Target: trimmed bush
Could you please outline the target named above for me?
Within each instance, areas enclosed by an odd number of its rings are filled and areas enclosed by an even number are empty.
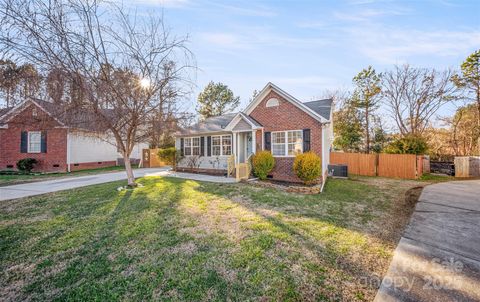
[[[177,153],[177,151],[175,147],[169,147],[167,148],[159,149],[158,153],[158,157],[169,165],[175,165],[176,161],[175,160]]]
[[[402,138],[398,138],[392,142],[386,147],[385,152],[392,154],[425,154],[428,150],[428,146],[426,140],[422,137],[414,135],[408,135]]]
[[[25,158],[20,160],[16,163],[17,169],[25,173],[30,173],[31,171],[38,162],[36,159],[32,158]]]
[[[253,170],[254,174],[261,180],[265,180],[272,169],[274,168],[275,164],[275,160],[272,155],[269,151],[260,151],[255,154],[252,158],[252,162]]]
[[[298,178],[299,178],[306,184],[311,184],[315,182],[321,175],[321,161],[320,157],[313,152],[310,151],[305,153],[296,155],[293,166],[293,169]]]

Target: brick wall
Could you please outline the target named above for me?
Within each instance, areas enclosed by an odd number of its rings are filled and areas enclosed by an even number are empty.
[[[322,130],[320,122],[319,122],[293,104],[283,98],[272,90],[249,115],[263,126],[265,132],[293,130],[311,129],[311,150],[321,157],[322,153]],[[274,179],[283,181],[300,182],[293,171],[293,157],[275,157],[276,165],[274,169],[271,173]],[[279,106],[266,108],[265,103],[272,97],[279,99]],[[261,132],[259,137],[256,138],[261,140]]]
[[[33,171],[52,172],[65,172],[67,169],[66,163],[67,153],[67,129],[59,128],[60,124],[34,105],[30,105],[9,122],[8,129],[0,129],[0,170],[7,169],[7,166],[13,166],[16,170],[16,162],[21,159],[26,158],[35,158],[39,162]],[[21,137],[21,131],[47,131],[47,153],[20,153]],[[33,116],[34,107],[37,115]]]

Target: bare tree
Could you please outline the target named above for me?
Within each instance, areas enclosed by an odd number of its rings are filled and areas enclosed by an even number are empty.
[[[148,17],[144,16],[130,15],[127,10],[116,2],[76,0],[1,0],[0,5],[0,50],[23,61],[41,66],[45,70],[59,69],[69,81],[75,82],[82,93],[81,99],[66,103],[63,111],[74,109],[85,113],[85,122],[98,124],[98,129],[108,129],[108,134],[114,137],[116,146],[124,159],[129,185],[135,186],[134,177],[130,162],[130,156],[135,144],[147,140],[152,117],[165,105],[165,87],[176,87],[179,91],[190,84],[189,75],[193,65],[193,56],[187,47],[187,38],[173,36],[163,23],[163,16],[152,14]]]
[[[383,73],[382,90],[382,94],[385,103],[397,125],[398,129],[402,135],[421,135],[424,131],[435,114],[443,105],[455,99],[456,89],[451,80],[454,73],[450,69],[440,72],[433,69],[415,68],[408,65],[396,66],[393,70]]]

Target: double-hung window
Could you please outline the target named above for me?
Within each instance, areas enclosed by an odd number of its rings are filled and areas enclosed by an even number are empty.
[[[199,156],[200,154],[200,137],[195,137],[193,138],[192,139],[192,154],[196,156]]]
[[[221,154],[221,136],[212,136],[212,142],[211,140],[212,148],[212,155],[215,156],[220,156]]]
[[[226,135],[228,136],[222,136],[222,155],[231,155],[232,149],[232,139],[230,135]]]
[[[28,153],[40,153],[41,151],[41,132],[39,131],[31,131],[29,132],[28,133]]]
[[[191,138],[185,138],[184,141],[184,155],[187,156],[191,156],[192,154],[192,150],[191,145],[192,147],[192,142]]]
[[[231,135],[225,135],[221,136],[212,136],[211,146],[212,156],[227,156],[232,154],[232,139]]]
[[[271,138],[272,156],[294,156],[299,153],[303,153],[303,135],[302,130],[296,130],[292,131],[287,131],[271,132]]]
[[[200,155],[200,137],[194,137],[192,138],[185,138],[184,141],[184,155],[187,156],[196,155],[196,156]]]

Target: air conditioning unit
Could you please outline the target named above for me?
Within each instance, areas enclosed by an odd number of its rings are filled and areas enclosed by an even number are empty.
[[[348,166],[346,165],[337,164],[333,165],[328,165],[328,175],[332,177],[344,178],[348,178]]]

